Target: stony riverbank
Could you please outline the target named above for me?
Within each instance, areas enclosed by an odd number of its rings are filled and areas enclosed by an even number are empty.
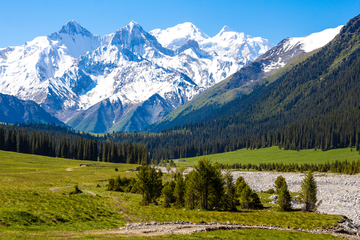
[[[318,188],[318,199],[323,201],[318,210],[321,213],[345,215],[349,218],[353,220],[355,224],[360,225],[360,174],[352,175],[335,174],[325,173],[315,173],[315,178]],[[265,191],[271,188],[273,188],[274,182],[279,175],[281,175],[286,179],[290,192],[299,192],[301,188],[301,184],[305,174],[303,173],[284,173],[262,172],[233,172],[235,179],[240,176],[243,176],[245,180],[253,190],[258,191]],[[299,205],[294,207],[300,207]]]

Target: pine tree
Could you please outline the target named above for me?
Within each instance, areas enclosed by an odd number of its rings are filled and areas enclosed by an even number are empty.
[[[156,172],[155,166],[152,166],[148,165],[144,162],[142,162],[139,172],[138,171],[137,176],[139,183],[139,187],[143,197],[142,202],[143,205],[149,205],[149,203],[154,202],[161,196],[162,186],[162,173],[160,170]]]
[[[185,182],[185,204],[188,208],[193,209],[198,205],[199,199],[197,187],[197,176],[195,171],[191,171],[190,173],[186,175]]]
[[[275,181],[274,188],[275,186],[275,192],[278,193],[279,193],[281,188],[285,185],[286,185],[286,183],[285,178],[280,175],[280,177],[279,175]]]
[[[170,203],[174,203],[176,199],[175,200],[174,191],[176,183],[174,181],[170,181],[165,183],[163,189],[162,188],[162,193],[164,196],[163,208],[164,207],[169,207],[171,206]]]
[[[278,192],[278,202],[279,210],[282,211],[287,211],[291,210],[291,197],[289,192],[288,189],[286,182],[284,182]]]
[[[312,171],[309,171],[305,176],[302,183],[301,188],[300,196],[301,202],[302,203],[304,204],[303,209],[304,212],[311,212],[316,211],[321,202],[317,202],[317,187]]]
[[[260,199],[256,193],[247,185],[246,185],[241,193],[240,198],[240,207],[244,209],[258,209],[263,207],[261,203]]]
[[[235,195],[235,186],[234,182],[233,177],[230,171],[227,169],[224,176],[225,183],[224,192],[224,209],[227,210],[233,211],[236,210],[237,201]]]
[[[184,206],[185,200],[184,201],[185,189],[185,183],[183,175],[180,172],[178,176],[177,175],[176,183],[174,191],[174,195],[176,199],[175,205],[180,206]]]
[[[239,198],[243,190],[247,184],[242,176],[241,176],[237,178],[236,182],[234,188],[235,186],[235,195],[238,199]]]

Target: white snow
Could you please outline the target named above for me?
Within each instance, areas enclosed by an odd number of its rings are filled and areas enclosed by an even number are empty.
[[[332,28],[324,30],[323,31],[311,34],[305,37],[295,38],[290,38],[289,41],[289,47],[296,46],[294,45],[300,44],[302,49],[306,52],[310,52],[316,49],[320,48],[324,46],[332,40],[340,31],[343,26],[344,25],[342,25],[335,28]]]
[[[165,30],[157,29],[155,29],[149,32],[149,33],[157,38],[157,39],[164,47],[175,50],[185,44],[187,40],[191,39],[200,42],[204,40],[210,38],[207,35],[190,22],[184,22],[186,23],[176,25],[176,26],[169,28]]]

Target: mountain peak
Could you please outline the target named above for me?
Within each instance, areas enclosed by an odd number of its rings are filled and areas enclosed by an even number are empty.
[[[233,31],[231,28],[226,25],[221,29],[220,33],[221,32],[228,32]]]
[[[220,30],[220,31],[217,35],[217,36],[221,36],[223,33],[230,32],[234,32],[234,30],[233,30],[226,25]]]
[[[131,29],[135,27],[140,27],[140,25],[136,22],[132,20],[128,25]]]
[[[160,29],[155,29],[149,32],[151,34],[156,37],[161,44],[165,47],[174,50],[184,45],[189,39],[194,40],[198,42],[200,42],[206,39],[209,39],[209,37],[192,23],[190,22],[185,22],[164,30]]]
[[[60,33],[62,33],[71,35],[75,35],[79,34],[85,36],[92,36],[92,35],[88,30],[84,28],[77,22],[73,20],[70,20],[63,26],[59,32]]]

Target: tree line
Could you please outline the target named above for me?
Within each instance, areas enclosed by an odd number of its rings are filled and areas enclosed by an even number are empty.
[[[31,132],[31,128],[22,128],[18,126],[10,126],[2,125],[0,128],[0,150],[31,154],[72,159],[109,162],[126,163],[141,163],[141,161],[149,162],[149,158],[148,149],[142,144],[132,144],[131,142],[127,144],[118,142],[118,143],[103,141],[99,143],[96,138],[84,138],[80,135],[63,134],[59,132],[55,133],[51,131],[35,130]]]
[[[215,125],[211,122],[203,123],[185,124],[180,128],[175,128],[164,131],[161,133],[128,133],[122,132],[104,136],[104,139],[111,141],[137,142],[147,146],[152,158],[158,162],[162,160],[192,157],[232,151],[244,148],[251,149],[256,149],[277,146],[282,149],[289,150],[314,149],[327,150],[338,148],[351,147],[355,147],[356,151],[360,151],[360,109],[354,108],[349,111],[340,111],[335,113],[306,120],[302,122],[295,122],[280,128],[267,131],[263,131],[252,134],[241,133],[242,125],[233,124],[229,127],[219,119]]]
[[[355,174],[360,173],[360,160],[354,161],[346,161],[348,160],[341,161],[335,160],[337,161],[317,164],[306,164],[308,163],[302,164],[292,163],[288,164],[280,163],[266,163],[254,164],[248,163],[243,164],[239,163],[233,164],[218,164],[223,169],[237,169],[248,170],[265,171],[288,172],[304,172],[308,171],[317,172],[327,172],[349,174]]]

